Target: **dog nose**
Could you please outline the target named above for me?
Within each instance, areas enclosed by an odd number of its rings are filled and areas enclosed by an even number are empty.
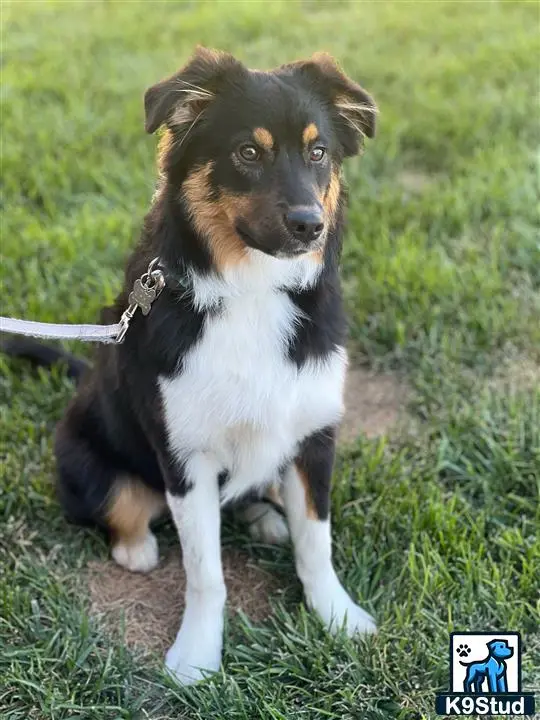
[[[288,229],[297,240],[307,243],[317,239],[321,234],[324,228],[324,222],[321,209],[315,205],[308,207],[296,207],[290,208],[285,217],[285,223]]]

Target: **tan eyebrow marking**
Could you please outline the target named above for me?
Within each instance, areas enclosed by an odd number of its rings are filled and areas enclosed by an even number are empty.
[[[305,127],[302,137],[304,145],[307,146],[318,137],[319,133],[318,129],[315,123],[311,123]]]
[[[268,151],[272,150],[274,143],[274,139],[271,133],[265,128],[260,127],[253,130],[253,136],[257,143],[264,149]]]

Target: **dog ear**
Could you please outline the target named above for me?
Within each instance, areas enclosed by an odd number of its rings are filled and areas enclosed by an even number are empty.
[[[296,63],[296,67],[314,83],[332,103],[338,115],[337,131],[346,156],[357,155],[363,144],[364,137],[373,138],[375,134],[378,109],[372,97],[358,84],[349,78],[340,68],[336,61],[328,53],[316,53],[309,61]]]
[[[227,53],[215,51],[198,46],[189,62],[175,74],[151,87],[147,90],[144,97],[145,117],[145,128],[148,133],[154,133],[164,122],[170,127],[194,123],[212,100],[225,76],[234,71],[243,70],[244,66],[231,55]]]

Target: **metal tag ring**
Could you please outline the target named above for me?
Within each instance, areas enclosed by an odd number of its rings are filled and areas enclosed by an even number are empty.
[[[157,284],[161,284],[163,277],[163,273],[161,270],[155,269],[159,262],[160,258],[156,257],[149,263],[147,271],[142,275],[140,279],[141,283],[146,289],[150,290],[154,288]],[[149,282],[152,280],[154,282]]]

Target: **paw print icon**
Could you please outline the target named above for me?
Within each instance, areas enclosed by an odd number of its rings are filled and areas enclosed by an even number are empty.
[[[464,658],[468,657],[471,651],[471,648],[466,644],[461,644],[457,646],[456,651],[459,656],[460,657]]]

